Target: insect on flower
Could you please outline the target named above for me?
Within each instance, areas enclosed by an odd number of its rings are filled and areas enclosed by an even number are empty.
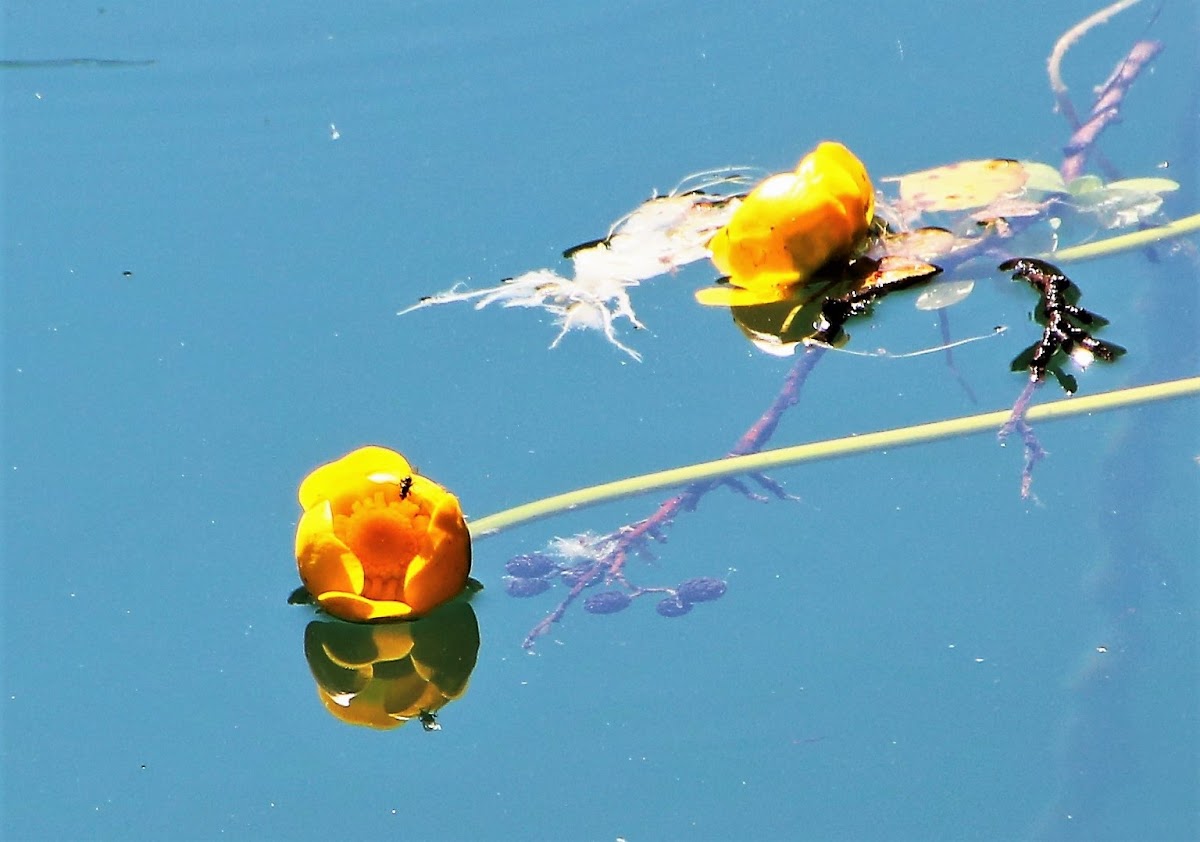
[[[415,473],[406,459],[396,451],[368,445],[313,470],[301,483],[297,496],[303,512],[296,527],[295,556],[301,580],[318,605],[332,616],[360,622],[421,617],[463,592],[467,582],[471,559],[470,535],[456,497],[434,481]]]
[[[435,712],[422,709],[418,714],[418,718],[424,731],[428,732],[433,731],[439,731],[443,728],[437,720],[437,715]]]

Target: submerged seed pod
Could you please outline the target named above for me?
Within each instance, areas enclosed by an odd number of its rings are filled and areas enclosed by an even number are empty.
[[[676,596],[669,596],[658,602],[656,606],[656,612],[663,616],[670,618],[682,616],[690,612],[692,608],[692,603],[682,601]]]
[[[550,586],[550,582],[542,578],[525,578],[516,577],[506,579],[505,590],[510,596],[522,598],[536,596],[548,590]]]
[[[623,610],[631,604],[631,597],[623,591],[605,591],[589,596],[584,603],[584,610],[594,614],[612,614]]]
[[[552,558],[544,554],[537,553],[517,555],[504,564],[506,571],[509,575],[519,578],[535,578],[543,576],[556,569],[556,565]]]
[[[699,577],[684,581],[677,586],[676,591],[679,600],[688,603],[693,603],[711,601],[720,598],[727,591],[727,585],[725,581],[711,577]]]

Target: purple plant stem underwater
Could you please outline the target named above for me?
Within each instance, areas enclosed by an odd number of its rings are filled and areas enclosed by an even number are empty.
[[[1107,126],[1119,119],[1120,109],[1126,94],[1143,69],[1156,57],[1163,47],[1162,42],[1146,40],[1137,42],[1117,66],[1113,73],[1105,83],[1097,89],[1097,99],[1087,120],[1080,125],[1076,120],[1070,120],[1074,132],[1064,150],[1066,156],[1060,170],[1062,177],[1068,182],[1083,175],[1087,160],[1101,134]]]
[[[693,511],[704,495],[719,485],[728,485],[745,493],[744,486],[729,479],[703,481],[689,485],[681,493],[662,502],[652,515],[641,521],[621,528],[604,538],[612,544],[605,553],[589,563],[560,603],[530,630],[521,646],[528,649],[558,621],[589,584],[600,579],[624,582],[623,567],[630,553],[637,553],[652,539],[660,542],[665,541],[665,534],[681,511]],[[806,347],[792,367],[772,404],[733,446],[726,456],[735,456],[758,452],[768,443],[784,413],[798,401],[800,392],[810,373],[824,354],[825,348],[816,345]],[[760,482],[769,483],[765,478],[758,477]]]

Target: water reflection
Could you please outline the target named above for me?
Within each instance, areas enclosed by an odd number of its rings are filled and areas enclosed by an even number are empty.
[[[356,624],[333,619],[314,619],[304,630],[304,652],[322,702],[332,715],[348,724],[384,729],[396,728],[416,718],[427,731],[441,728],[436,719],[443,706],[463,696],[476,664],[481,638],[474,608],[461,598],[416,621],[370,624]]]

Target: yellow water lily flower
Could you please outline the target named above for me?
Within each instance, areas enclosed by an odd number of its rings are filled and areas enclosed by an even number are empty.
[[[419,617],[462,592],[467,581],[471,556],[470,537],[457,498],[435,482],[415,473],[403,455],[383,447],[367,446],[312,471],[299,486],[299,502],[304,511],[297,526],[295,551],[299,572],[305,587],[327,613],[347,620],[364,621]]]
[[[708,243],[713,264],[737,288],[757,291],[752,303],[787,298],[787,289],[808,279],[814,272],[837,257],[849,257],[868,232],[874,213],[874,189],[864,165],[843,144],[824,141],[800,161],[795,171],[773,175],[762,182],[747,195],[730,220]],[[702,303],[719,303],[704,300],[705,295],[698,295]]]

